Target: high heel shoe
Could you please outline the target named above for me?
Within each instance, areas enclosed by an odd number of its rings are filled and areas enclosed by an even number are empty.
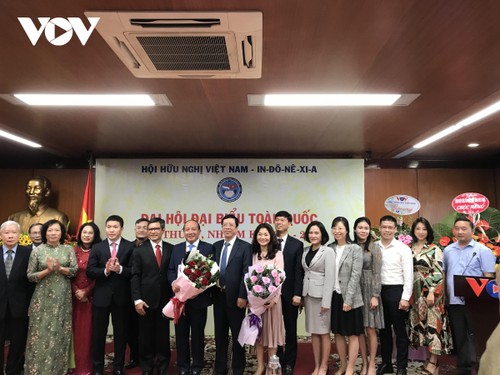
[[[439,366],[437,362],[438,361],[434,362],[428,361],[427,365],[422,371],[421,369],[421,374],[426,375],[439,375]],[[428,367],[430,365],[434,366],[434,370],[432,371],[429,370]]]

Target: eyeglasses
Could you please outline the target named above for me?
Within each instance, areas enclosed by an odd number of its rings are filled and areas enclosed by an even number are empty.
[[[161,227],[156,227],[152,228],[148,228],[148,231],[160,231],[161,229]]]

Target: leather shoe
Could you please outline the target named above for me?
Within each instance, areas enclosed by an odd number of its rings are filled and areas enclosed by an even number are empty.
[[[153,371],[144,371],[143,370],[142,375],[153,375]]]
[[[93,372],[92,371],[92,375],[103,375],[103,372],[97,371]]]
[[[195,370],[191,370],[190,373],[192,375],[199,375],[201,374],[201,370],[197,369]]]
[[[394,370],[392,364],[388,365],[389,364],[380,364],[382,365],[378,366],[376,373],[376,375],[388,374],[389,373],[394,373]]]
[[[178,370],[178,375],[189,375],[189,371],[187,370]]]
[[[398,368],[397,371],[396,375],[407,375],[407,369],[405,368]]]
[[[125,370],[121,369],[115,369],[117,370],[113,370],[113,375],[123,375],[125,374]]]
[[[137,367],[138,365],[138,361],[134,359],[132,359],[127,363],[125,364],[125,368],[127,369],[131,369]]]
[[[293,367],[292,367],[288,365],[285,366],[284,367],[284,372],[283,370],[284,375],[292,375],[294,374],[294,370]]]

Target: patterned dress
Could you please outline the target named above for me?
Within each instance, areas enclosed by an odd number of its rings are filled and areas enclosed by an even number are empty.
[[[363,267],[360,281],[364,305],[363,306],[363,316],[364,326],[379,329],[384,328],[384,319],[383,308],[380,297],[381,285],[381,276],[382,256],[380,247],[373,242],[371,242],[367,250],[363,250]],[[370,301],[372,297],[379,297],[379,303],[376,309],[370,309]]]
[[[69,268],[70,277],[75,275],[77,271],[77,262],[73,248],[68,245],[60,245],[53,247],[44,243],[32,251],[28,266],[27,274],[29,281],[37,283],[29,309],[29,320],[28,339],[26,349],[25,374],[34,375],[64,375],[68,370],[70,346],[72,334],[72,307],[70,278],[58,272],[53,272],[38,281],[38,273],[47,268],[46,257],[58,258],[61,266]]]
[[[417,253],[413,252],[414,264],[414,279],[413,294],[410,302],[411,306],[409,317],[410,332],[409,335],[410,345],[414,347],[427,347],[429,352],[438,355],[449,354],[452,347],[451,333],[448,318],[445,310],[444,281],[442,265],[443,255],[441,249],[432,243],[431,245],[426,245]],[[429,307],[426,300],[429,290],[433,290],[435,298],[434,306]]]

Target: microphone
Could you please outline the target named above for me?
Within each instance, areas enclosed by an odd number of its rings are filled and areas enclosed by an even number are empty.
[[[465,272],[476,255],[478,253],[474,252],[473,252],[472,256],[464,269],[462,273],[462,276],[465,275]]]

